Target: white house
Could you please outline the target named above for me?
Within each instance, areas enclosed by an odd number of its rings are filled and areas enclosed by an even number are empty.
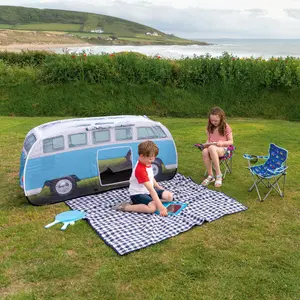
[[[96,33],[103,33],[104,31],[100,28],[98,29],[89,30],[91,31],[89,32]]]

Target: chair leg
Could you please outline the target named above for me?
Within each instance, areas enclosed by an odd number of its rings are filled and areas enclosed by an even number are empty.
[[[275,178],[274,182],[271,182],[272,179],[264,178],[262,178],[258,176],[255,178],[254,174],[253,176],[254,178],[254,182],[253,184],[249,189],[248,191],[250,192],[255,188],[257,192],[259,199],[261,202],[265,200],[274,189],[281,197],[284,197],[285,176],[285,174],[281,174],[281,175],[276,178]],[[269,190],[262,200],[258,186],[259,183],[263,183],[264,186],[268,188],[269,188]],[[284,176],[283,181],[283,187],[281,191],[279,184],[279,181],[282,176]],[[267,184],[265,182],[266,180]]]

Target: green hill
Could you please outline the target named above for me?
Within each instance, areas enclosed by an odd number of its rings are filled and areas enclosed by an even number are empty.
[[[51,9],[41,9],[11,6],[0,6],[0,29],[23,30],[48,31],[61,31],[69,33],[80,38],[85,38],[90,40],[90,42],[105,43],[111,37],[115,37],[118,39],[113,39],[114,43],[125,44],[135,43],[148,44],[206,44],[179,38],[166,34],[154,28],[119,18],[98,14]],[[98,32],[91,32],[96,30]]]

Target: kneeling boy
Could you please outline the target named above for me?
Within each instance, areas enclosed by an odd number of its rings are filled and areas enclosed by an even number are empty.
[[[163,205],[160,199],[167,201],[172,201],[174,197],[172,193],[163,189],[155,180],[151,163],[153,162],[158,154],[159,150],[156,144],[151,141],[146,141],[139,144],[138,149],[139,158],[133,170],[130,180],[129,192],[132,203],[124,202],[119,205],[116,209],[118,210],[130,212],[153,213],[157,210],[159,211],[161,216],[168,216],[167,209]]]

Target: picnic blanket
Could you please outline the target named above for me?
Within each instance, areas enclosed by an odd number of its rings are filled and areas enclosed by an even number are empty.
[[[66,201],[66,203],[71,209],[84,211],[87,214],[85,218],[105,243],[114,249],[119,255],[123,255],[159,242],[166,239],[177,235],[205,222],[211,222],[226,215],[244,211],[247,207],[223,193],[211,190],[201,185],[197,184],[191,179],[177,173],[173,179],[166,181],[160,182],[161,186],[174,193],[174,201],[183,202],[189,205],[176,216],[161,217],[155,214],[133,213],[117,211],[113,208],[117,204],[130,199],[128,188],[117,189],[98,194],[81,197]]]

